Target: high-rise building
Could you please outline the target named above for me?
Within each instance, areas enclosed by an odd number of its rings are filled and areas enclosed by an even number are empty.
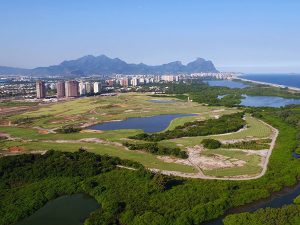
[[[59,81],[56,83],[57,93],[57,98],[61,98],[65,97],[66,93],[65,95],[65,82],[63,81]]]
[[[94,85],[94,93],[101,93],[101,83],[99,82],[95,82]]]
[[[78,97],[78,82],[74,80],[70,81],[66,81],[65,84],[65,91],[66,97]]]
[[[157,75],[159,76],[155,76],[154,78],[154,82],[160,82],[161,78],[161,76]]]
[[[93,87],[90,82],[85,82],[86,89],[86,93],[89,94],[91,94],[93,91]]]
[[[126,77],[122,78],[120,81],[120,85],[124,87],[127,87],[129,84],[129,79]]]
[[[135,77],[135,79],[134,77],[131,81],[131,85],[134,86],[138,86],[139,84],[139,79]]]
[[[163,75],[161,78],[161,80],[168,82],[173,82],[174,80],[174,76],[172,75]]]
[[[115,83],[115,82],[112,78],[111,80],[107,80],[106,83],[109,85],[107,86],[113,87]]]
[[[86,95],[86,84],[85,83],[81,81],[79,84],[79,94],[82,95]]]
[[[45,98],[46,96],[46,90],[45,83],[42,81],[37,81],[36,84],[36,95],[38,99]]]

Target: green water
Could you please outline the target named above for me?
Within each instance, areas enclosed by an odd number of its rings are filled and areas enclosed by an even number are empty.
[[[90,213],[100,207],[96,200],[86,195],[82,194],[73,194],[75,195],[63,196],[49,202],[43,207],[34,213],[34,214],[20,222],[15,225],[83,225],[84,221],[90,214]]]

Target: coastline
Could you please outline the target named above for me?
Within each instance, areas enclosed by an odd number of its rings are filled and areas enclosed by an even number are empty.
[[[259,84],[266,85],[279,88],[288,88],[290,90],[296,91],[300,92],[300,88],[294,87],[283,85],[271,83],[259,81],[251,80],[243,78],[236,76],[238,77],[234,77],[234,79],[243,81],[248,82]]]

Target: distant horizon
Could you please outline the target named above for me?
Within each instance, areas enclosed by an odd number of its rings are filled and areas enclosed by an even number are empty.
[[[31,0],[23,0],[1,2],[0,25],[4,34],[0,36],[0,66],[27,68],[41,67],[58,64],[65,60],[78,58],[88,54],[97,55],[101,53],[126,60],[131,63],[144,63],[148,65],[156,65],[178,60],[185,63],[191,61],[197,57],[202,57],[212,61],[219,70],[242,72],[260,72],[293,73],[300,72],[300,30],[296,28],[300,26],[300,1],[288,0],[250,0],[243,1],[235,0],[213,0],[207,1],[191,0],[187,1],[177,0],[154,1],[140,0],[104,0],[100,1],[62,0],[43,1]]]
[[[274,71],[270,68],[266,70],[267,67],[260,66],[256,67],[244,66],[245,67],[239,66],[219,66],[214,63],[214,61],[205,57],[198,56],[193,59],[189,61],[183,61],[179,59],[175,59],[171,61],[167,62],[163,62],[159,64],[147,64],[149,63],[139,61],[135,62],[130,62],[125,59],[116,56],[116,57],[105,54],[87,54],[82,56],[74,58],[65,59],[55,64],[43,65],[41,65],[33,67],[19,67],[15,66],[3,65],[0,64],[0,66],[8,67],[12,67],[26,69],[32,69],[40,67],[45,67],[57,65],[61,64],[63,61],[67,61],[74,60],[90,55],[96,57],[103,55],[104,55],[112,59],[113,59],[117,58],[130,64],[141,64],[139,63],[145,64],[151,66],[155,66],[164,64],[172,62],[179,61],[184,65],[185,65],[190,62],[194,61],[198,58],[203,58],[203,59],[212,61],[219,72],[232,72],[248,74],[280,74],[296,74],[296,75],[300,74],[300,67],[298,71],[288,71],[288,69],[278,70]],[[253,70],[251,71],[247,71],[242,69],[245,68],[250,68]]]

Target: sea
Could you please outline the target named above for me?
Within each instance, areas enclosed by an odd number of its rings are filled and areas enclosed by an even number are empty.
[[[262,82],[270,83],[278,85],[283,85],[289,87],[291,87],[300,88],[300,74],[246,74],[239,76],[239,77],[250,80]]]

